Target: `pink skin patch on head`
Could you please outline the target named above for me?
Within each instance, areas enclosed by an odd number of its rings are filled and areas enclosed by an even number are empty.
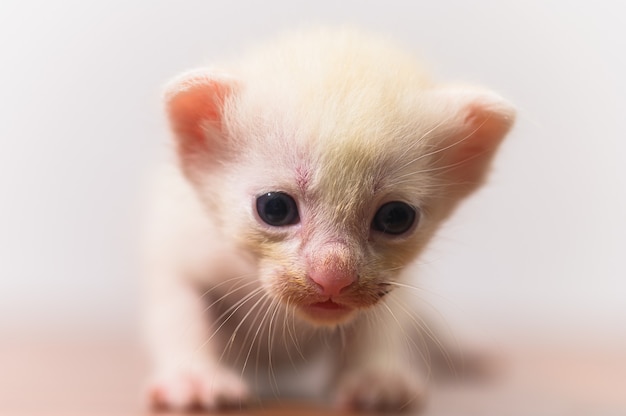
[[[302,166],[298,166],[295,170],[295,182],[297,186],[302,193],[305,193],[310,183],[311,173],[310,168]]]

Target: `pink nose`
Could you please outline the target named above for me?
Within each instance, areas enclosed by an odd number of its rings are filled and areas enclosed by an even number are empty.
[[[312,270],[308,276],[321,288],[322,294],[329,296],[334,296],[339,294],[342,290],[357,280],[354,274],[332,269],[328,270],[321,269],[323,270]]]

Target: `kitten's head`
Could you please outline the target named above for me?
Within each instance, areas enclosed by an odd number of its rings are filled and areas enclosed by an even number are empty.
[[[334,325],[350,320],[360,310],[374,306],[392,290],[400,272],[417,257],[441,222],[454,210],[456,204],[481,184],[492,156],[514,120],[513,108],[497,96],[483,90],[431,84],[410,58],[378,40],[363,39],[351,33],[319,34],[294,38],[265,49],[224,74],[211,70],[191,72],[174,81],[168,89],[167,102],[181,167],[194,186],[226,238],[249,250],[258,260],[261,281],[268,292],[315,324]]]

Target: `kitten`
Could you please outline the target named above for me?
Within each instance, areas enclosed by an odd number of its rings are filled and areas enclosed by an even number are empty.
[[[179,409],[193,407],[213,409],[243,405],[264,386],[272,387],[284,378],[275,373],[283,369],[294,374],[320,354],[329,377],[327,391],[338,406],[361,410],[397,410],[420,403],[423,387],[418,364],[420,353],[411,333],[419,320],[401,294],[408,289],[403,271],[417,258],[437,229],[463,199],[480,186],[493,156],[514,121],[514,109],[497,95],[481,89],[437,84],[430,80],[413,58],[381,39],[368,37],[351,30],[320,30],[293,34],[258,49],[233,64],[186,73],[167,86],[166,107],[173,132],[177,165],[160,176],[148,240],[147,328],[156,373],[149,392],[151,404]]]

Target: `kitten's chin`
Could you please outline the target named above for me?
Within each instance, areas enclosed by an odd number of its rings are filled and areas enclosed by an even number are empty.
[[[353,319],[357,312],[355,308],[350,307],[333,302],[329,299],[328,301],[299,306],[298,309],[302,317],[315,325],[334,326],[346,323]]]

